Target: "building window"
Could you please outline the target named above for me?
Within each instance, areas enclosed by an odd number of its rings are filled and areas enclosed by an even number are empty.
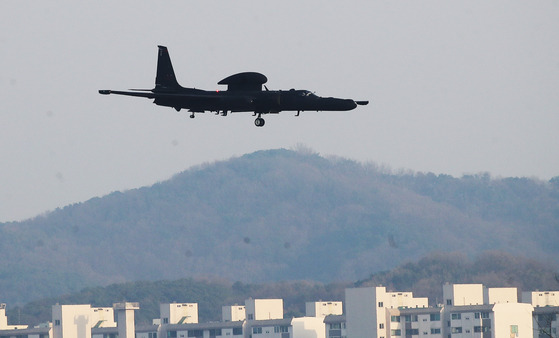
[[[474,332],[490,332],[490,327],[488,326],[474,326]]]
[[[452,300],[451,299],[447,299],[446,301],[446,305],[452,305]]]
[[[451,319],[455,320],[460,319],[461,319],[461,314],[459,313],[452,313],[451,315]]]
[[[254,319],[254,315],[252,314],[248,314],[248,320],[253,320]]]
[[[430,314],[430,321],[440,321],[440,313],[436,313],[434,314]]]
[[[233,328],[233,335],[242,335],[243,333],[243,332],[242,328]]]
[[[510,331],[511,337],[515,336],[518,337],[518,325],[511,325],[510,327]]]
[[[401,336],[401,329],[392,329],[391,332],[391,336]]]
[[[222,335],[222,330],[220,329],[211,329],[210,328],[209,333],[211,337],[220,336]]]
[[[188,332],[187,336],[190,337],[202,337],[203,335],[203,330],[188,330]]]
[[[383,302],[378,302],[378,307],[383,307]]]
[[[61,322],[60,320],[56,319],[55,322],[55,326],[60,326]]]
[[[262,327],[253,327],[253,334],[261,334],[262,332]]]
[[[400,316],[391,316],[391,322],[400,322]]]
[[[167,333],[167,337],[170,338],[176,338],[177,336],[177,331],[168,331]]]
[[[441,329],[439,328],[431,328],[431,334],[439,334],[441,333]]]
[[[384,329],[384,323],[380,323],[379,325],[379,329]]]
[[[275,326],[274,329],[274,333],[287,333],[289,332],[288,327],[289,326]],[[336,329],[340,329],[340,324],[337,324],[338,328]],[[337,325],[335,324],[331,324],[331,328],[332,330],[332,325]]]
[[[419,335],[419,333],[418,329],[408,329],[410,330],[406,330],[406,336],[409,335]]]
[[[484,319],[488,319],[489,317],[489,312],[482,312],[481,314],[481,318]]]
[[[341,323],[333,323],[331,324],[330,325],[330,329],[341,329]],[[285,332],[287,332],[286,330]]]
[[[163,318],[163,324],[168,324],[169,322],[169,318]]]
[[[462,327],[452,327],[451,329],[451,333],[454,334],[458,333],[462,333]]]

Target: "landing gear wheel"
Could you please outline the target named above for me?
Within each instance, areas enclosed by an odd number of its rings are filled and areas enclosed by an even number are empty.
[[[264,126],[265,122],[265,120],[263,118],[259,117],[255,119],[255,122],[254,122],[257,127],[261,127]]]
[[[195,118],[195,116],[193,112],[190,116],[190,118]]]

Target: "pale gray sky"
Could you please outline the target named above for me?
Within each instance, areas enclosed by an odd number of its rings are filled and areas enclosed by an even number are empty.
[[[119,1],[80,2],[67,0],[48,1],[4,0],[0,12],[0,222],[28,218],[45,211],[116,191],[153,184],[192,166],[260,150],[304,144],[323,155],[334,155],[401,168],[460,176],[466,173],[490,172],[493,176],[527,176],[548,179],[559,174],[559,0],[518,1],[502,0],[449,1],[445,0],[335,1],[169,1],[161,2]],[[250,113],[223,117],[204,114],[191,121],[187,113],[156,106],[146,99],[98,95],[97,89],[153,88],[158,44],[168,46],[180,84],[205,89],[220,89],[216,82],[239,71],[256,71],[267,75],[269,89],[310,89],[319,95],[371,100],[370,105],[348,112],[308,112],[296,119],[291,112],[266,117],[266,127],[256,128]]]

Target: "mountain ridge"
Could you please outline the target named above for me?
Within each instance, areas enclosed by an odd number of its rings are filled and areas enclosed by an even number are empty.
[[[0,266],[0,288],[7,303],[19,303],[38,298],[76,291],[84,287],[138,280],[153,280],[198,277],[216,277],[245,282],[288,280],[344,281],[361,279],[371,273],[391,268],[404,261],[435,251],[461,251],[470,256],[489,249],[517,252],[538,259],[552,259],[559,251],[555,244],[559,239],[559,179],[545,182],[521,178],[492,179],[484,174],[456,178],[447,175],[387,173],[370,164],[362,164],[342,158],[325,158],[314,153],[277,149],[252,153],[236,158],[195,167],[153,185],[88,200],[27,221],[0,224],[0,248],[6,255]]]

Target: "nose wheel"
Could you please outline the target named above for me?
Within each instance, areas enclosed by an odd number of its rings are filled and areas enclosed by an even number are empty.
[[[265,120],[263,118],[259,117],[257,117],[254,122],[257,127],[261,127],[264,126],[265,122]]]

